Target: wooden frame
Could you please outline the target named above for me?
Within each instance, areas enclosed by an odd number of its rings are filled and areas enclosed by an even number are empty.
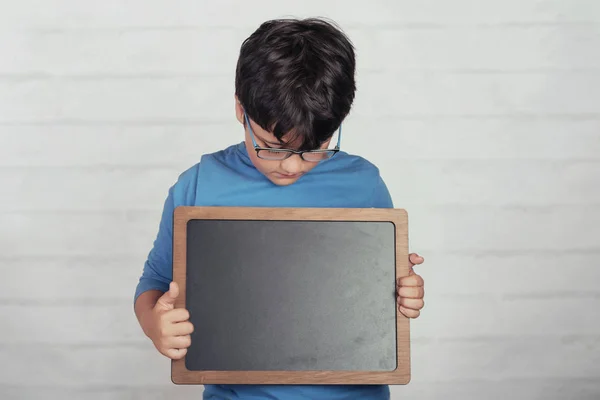
[[[175,308],[186,308],[186,230],[188,221],[196,219],[268,220],[350,221],[380,221],[391,222],[395,225],[396,241],[396,278],[409,275],[408,254],[408,219],[406,211],[402,209],[386,209],[294,208],[216,207],[180,206],[174,210],[173,239],[173,280],[179,284],[180,294],[176,301]],[[410,331],[409,320],[396,309],[397,321],[396,327],[397,359],[397,368],[392,371],[210,371],[194,371],[186,369],[185,358],[172,360],[171,377],[173,383],[178,384],[391,384],[407,384],[410,380]]]

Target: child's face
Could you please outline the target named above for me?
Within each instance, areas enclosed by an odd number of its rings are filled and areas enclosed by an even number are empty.
[[[290,185],[294,183],[318,164],[313,162],[304,161],[299,155],[295,154],[283,160],[266,160],[258,158],[248,129],[246,127],[245,132],[245,142],[247,151],[252,162],[256,168],[275,184],[282,186]],[[286,143],[282,146],[273,134],[264,130],[254,122],[250,121],[256,142],[261,147],[287,148],[294,149],[294,143]],[[243,110],[240,104],[236,101],[236,116],[240,123],[244,124],[244,117]],[[329,141],[323,144],[322,148],[328,148]],[[284,143],[286,138],[283,138]]]

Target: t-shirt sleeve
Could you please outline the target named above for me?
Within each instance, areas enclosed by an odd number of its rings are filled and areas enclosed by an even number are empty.
[[[175,184],[170,187],[164,205],[158,228],[158,232],[151,249],[144,264],[142,273],[135,290],[134,303],[141,294],[149,290],[159,290],[163,292],[167,292],[173,277],[172,269],[173,239],[173,215],[174,211],[178,206],[195,205],[196,185],[199,165],[195,165],[187,170],[180,174]]]
[[[394,206],[392,199],[386,184],[380,175],[378,176],[375,187],[371,195],[369,207],[378,208],[393,208]]]
[[[164,205],[157,235],[155,239],[152,247],[144,264],[143,271],[135,290],[134,303],[140,295],[146,291],[155,289],[164,292],[168,291],[170,283],[172,279],[172,253],[173,223],[173,213],[175,206],[174,194],[175,186],[169,189],[167,198]]]

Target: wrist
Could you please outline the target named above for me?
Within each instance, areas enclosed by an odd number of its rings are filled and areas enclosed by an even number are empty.
[[[159,291],[148,291],[140,296],[135,306],[135,311],[140,325],[145,335],[151,339],[155,336],[156,326],[156,317],[155,306],[157,301],[161,294]]]
[[[139,319],[141,327],[144,333],[149,339],[154,340],[156,329],[156,323],[155,321],[156,317],[153,309],[149,308],[140,312]]]

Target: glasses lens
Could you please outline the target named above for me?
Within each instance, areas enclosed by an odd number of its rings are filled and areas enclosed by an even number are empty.
[[[257,153],[258,157],[262,159],[269,160],[283,160],[291,156],[292,152],[288,151],[284,149],[259,149]],[[337,152],[333,150],[328,150],[326,151],[318,151],[306,152],[302,155],[305,161],[314,162],[319,162],[330,158]]]
[[[291,153],[287,151],[283,150],[274,149],[268,150],[260,149],[257,154],[259,158],[269,160],[282,160],[290,156]]]
[[[306,161],[315,162],[323,161],[323,160],[331,158],[335,153],[335,151],[316,151],[314,152],[307,152],[303,154],[303,156]]]

